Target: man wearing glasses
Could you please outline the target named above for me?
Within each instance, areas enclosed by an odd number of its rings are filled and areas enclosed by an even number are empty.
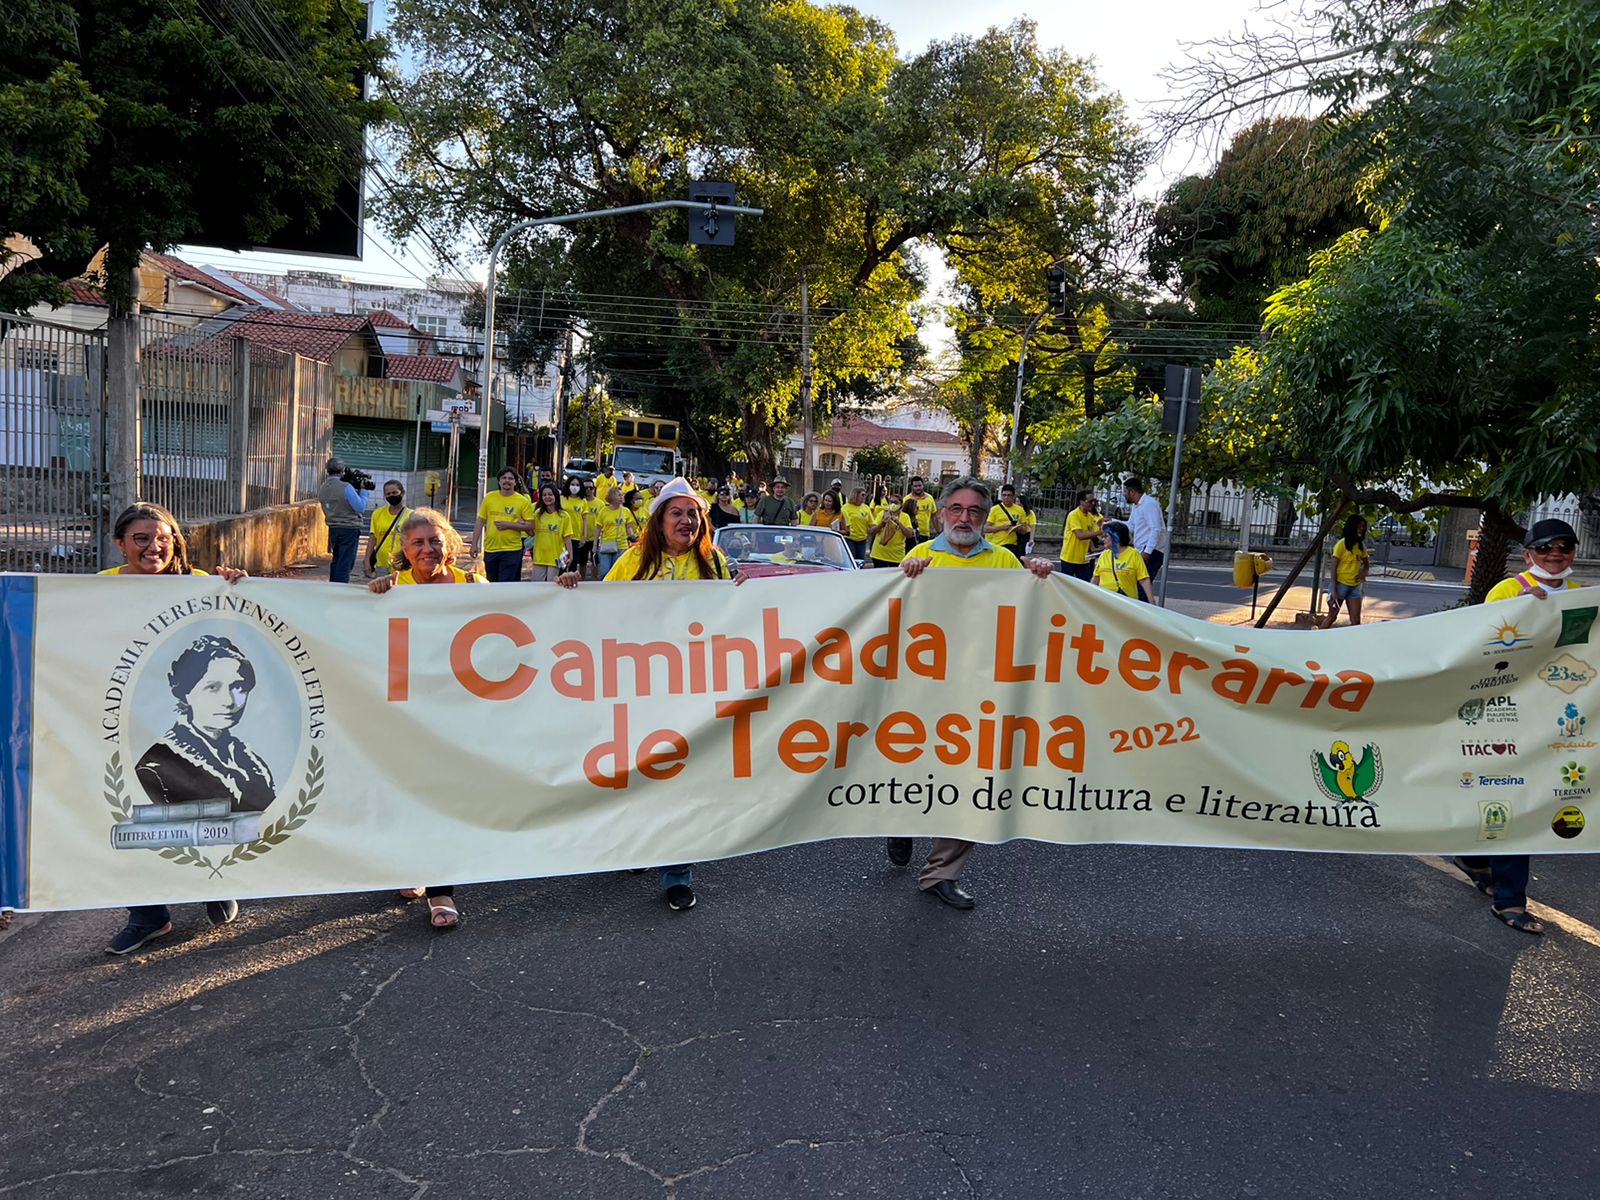
[[[938,514],[942,521],[942,533],[909,549],[900,567],[908,578],[916,578],[928,567],[975,567],[1013,569],[1025,566],[1039,578],[1049,578],[1054,571],[1051,563],[1031,558],[1021,559],[983,537],[992,501],[988,486],[976,478],[956,478],[944,486],[938,501]],[[958,885],[963,867],[975,843],[954,838],[935,838],[918,880],[920,890],[960,910],[971,910],[975,904],[973,897]],[[912,838],[889,838],[885,849],[892,864],[905,867],[911,859]]]
[[[1527,569],[1495,585],[1487,594],[1486,603],[1530,595],[1543,600],[1553,590],[1563,590],[1583,586],[1571,577],[1578,536],[1569,524],[1558,519],[1544,519],[1533,524],[1524,543],[1523,558]],[[1528,855],[1459,856],[1455,861],[1480,891],[1490,896],[1493,916],[1513,928],[1536,936],[1544,932],[1543,924],[1526,910],[1526,890],[1532,864]]]

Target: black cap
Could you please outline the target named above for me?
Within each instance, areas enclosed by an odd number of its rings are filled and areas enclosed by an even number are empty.
[[[1531,547],[1539,545],[1557,538],[1567,538],[1576,543],[1578,539],[1574,530],[1567,522],[1554,518],[1547,518],[1534,523],[1528,532],[1524,545]]]

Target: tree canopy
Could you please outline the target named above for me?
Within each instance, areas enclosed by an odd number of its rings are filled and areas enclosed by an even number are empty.
[[[760,219],[741,218],[734,248],[686,247],[682,213],[649,214],[591,221],[515,244],[501,282],[502,308],[514,326],[534,319],[552,337],[551,301],[582,318],[615,397],[682,420],[705,464],[743,456],[763,474],[796,418],[799,386],[799,281],[804,273],[811,293],[817,416],[901,390],[920,358],[916,310],[926,281],[916,248],[988,236],[1025,214],[1082,201],[1108,157],[1102,111],[1116,103],[1099,94],[1083,63],[1040,49],[1027,23],[939,43],[902,60],[886,26],[849,8],[820,8],[800,0],[696,0],[668,7],[651,0],[539,0],[490,12],[444,0],[397,0],[393,30],[414,64],[397,83],[410,118],[392,131],[405,187],[384,215],[397,234],[439,221],[483,247],[508,226],[529,218],[685,197],[693,178],[733,181],[740,202],[766,210]]]
[[[199,0],[17,0],[9,8],[23,10],[0,42],[0,119],[8,133],[0,143],[0,234],[22,234],[40,251],[38,258],[12,261],[0,284],[0,312],[64,299],[61,283],[84,272],[97,249],[106,246],[106,291],[114,304],[129,300],[129,274],[145,245],[163,249],[207,229],[234,228],[263,241],[292,221],[312,226],[334,201],[339,184],[363,168],[362,129],[390,109],[362,98],[355,80],[369,53],[385,52],[357,39],[365,9],[355,0],[252,0],[238,5]]]

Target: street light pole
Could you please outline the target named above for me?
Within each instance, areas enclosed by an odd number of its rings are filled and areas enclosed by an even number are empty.
[[[808,285],[805,270],[800,275],[802,373],[801,377],[802,427],[802,455],[801,494],[809,494],[813,489],[813,377],[811,348]]]
[[[1015,484],[1014,465],[1018,446],[1023,399],[1024,370],[1028,338],[1042,320],[1045,314],[1041,313],[1034,316],[1023,329],[1017,365],[1014,397],[1013,418],[1010,442],[1006,461],[1005,482]]]
[[[484,408],[480,415],[477,506],[479,510],[487,497],[488,479],[488,437],[492,404],[491,385],[496,305],[496,276],[499,257],[509,239],[515,234],[536,227],[576,223],[583,220],[665,209],[684,209],[699,210],[714,214],[763,215],[763,209],[720,204],[703,200],[666,200],[601,210],[594,210],[523,221],[506,229],[494,243],[488,261],[484,324],[484,357],[480,375]]]

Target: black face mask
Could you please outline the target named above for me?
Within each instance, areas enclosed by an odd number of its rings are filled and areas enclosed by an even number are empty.
[[[403,494],[401,495],[385,496],[385,502],[390,505],[395,505],[403,503]]]

